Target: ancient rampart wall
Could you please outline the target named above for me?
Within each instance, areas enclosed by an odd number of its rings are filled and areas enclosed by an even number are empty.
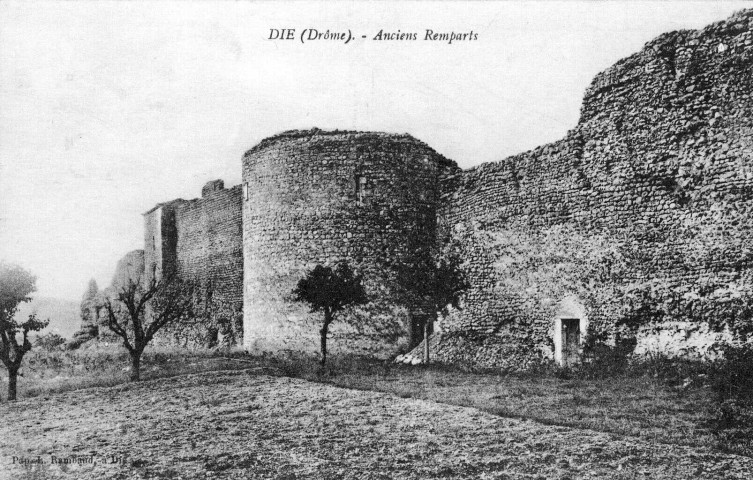
[[[244,319],[244,347],[253,350],[317,350],[321,314],[310,314],[307,306],[292,301],[291,292],[307,270],[318,264],[331,265],[345,260],[361,275],[372,303],[350,312],[333,324],[330,345],[332,350],[385,355],[407,346],[412,329],[409,314],[414,318],[426,313],[423,305],[407,305],[397,296],[394,266],[413,262],[418,252],[434,244],[440,175],[458,167],[421,142],[407,135],[354,132],[325,132],[315,129],[310,131],[291,131],[267,139],[246,153],[243,159],[243,187],[247,192],[243,205],[245,286]]]
[[[631,252],[629,281],[661,278],[689,293],[711,275],[732,280],[751,277],[753,180],[753,11],[744,11],[701,30],[672,32],[654,39],[641,50],[598,75],[586,91],[578,124],[561,140],[509,158],[464,171],[411,136],[358,132],[291,131],[266,139],[243,156],[243,185],[226,190],[216,181],[205,185],[201,199],[163,203],[145,215],[145,259],[147,276],[175,269],[182,275],[213,284],[217,293],[244,309],[244,346],[251,350],[316,350],[318,317],[290,298],[296,283],[312,266],[347,260],[364,278],[372,304],[349,312],[347,322],[336,322],[330,347],[370,354],[389,354],[410,343],[416,319],[426,315],[426,305],[406,304],[395,285],[395,265],[415,263],[417,253],[451,235],[462,249],[463,268],[471,285],[463,300],[464,309],[441,320],[443,341],[434,343],[441,360],[465,360],[477,364],[520,363],[521,356],[554,351],[554,324],[559,299],[552,299],[552,316],[531,318],[523,297],[500,296],[499,285],[509,280],[501,276],[495,249],[500,233],[534,241],[555,225],[582,238],[613,239]],[[573,305],[587,310],[588,325],[609,324],[605,314],[575,300]],[[706,244],[690,244],[705,234]],[[713,247],[716,238],[724,247]]]
[[[499,282],[485,234],[511,229],[534,231],[552,225],[569,224],[585,235],[605,233],[616,238],[624,235],[644,257],[633,265],[635,277],[661,276],[692,285],[702,273],[728,271],[741,276],[750,271],[750,257],[719,255],[702,264],[689,265],[684,257],[681,232],[714,220],[713,215],[750,217],[753,190],[753,11],[748,10],[698,31],[681,31],[664,34],[596,77],[585,94],[579,124],[562,140],[498,162],[481,165],[445,180],[451,192],[440,215],[440,225],[464,241],[467,272],[473,286],[465,297],[465,311],[443,321],[444,331],[476,334],[476,363],[493,363],[502,343],[536,343],[545,347],[551,343],[550,323],[526,324],[517,305],[497,296],[495,286]],[[730,235],[739,237],[750,224],[730,222]],[[447,357],[459,354],[469,340],[454,340],[465,345],[448,351]],[[492,334],[501,341],[488,340]]]
[[[145,279],[147,283],[151,282],[154,278],[161,278],[166,264],[165,259],[163,259],[163,252],[168,251],[174,251],[174,247],[163,245],[163,209],[160,204],[144,214],[144,257]]]
[[[226,189],[222,181],[218,180],[207,183],[202,190],[202,197],[188,201],[179,199],[159,205],[144,215],[145,227],[145,266],[147,279],[156,274],[159,278],[163,275],[175,272],[179,278],[194,282],[198,287],[198,294],[209,318],[206,325],[208,338],[216,336],[217,331],[240,341],[241,333],[240,318],[243,306],[243,275],[241,185]]]
[[[178,274],[186,278],[193,278],[210,287],[217,298],[231,303],[242,308],[243,259],[242,254],[242,230],[241,185],[225,190],[220,182],[218,189],[210,190],[204,189],[202,198],[181,203],[175,210],[176,253]]]

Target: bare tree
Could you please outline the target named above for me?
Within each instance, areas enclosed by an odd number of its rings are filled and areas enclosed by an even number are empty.
[[[140,280],[131,280],[117,292],[115,298],[107,298],[104,305],[107,313],[107,326],[116,334],[122,338],[124,345],[131,357],[132,365],[130,381],[139,381],[141,357],[147,345],[162,328],[189,318],[193,315],[194,297],[193,299],[194,288],[192,284],[178,280],[173,275],[159,280],[153,279],[143,286]]]
[[[28,336],[29,332],[42,330],[48,325],[49,320],[41,321],[37,319],[35,315],[30,315],[25,322],[18,323],[14,318],[20,303],[31,301],[30,294],[36,290],[36,277],[19,266],[0,262],[0,358],[8,371],[8,401],[16,400],[17,390],[17,377],[24,355],[33,348]],[[17,338],[20,334],[21,341]]]

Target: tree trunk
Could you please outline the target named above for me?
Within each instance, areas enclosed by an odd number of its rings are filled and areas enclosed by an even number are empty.
[[[131,352],[132,366],[130,376],[130,381],[135,382],[140,381],[140,360],[141,352]]]
[[[8,401],[15,401],[17,394],[17,383],[18,369],[12,367],[8,369]]]
[[[414,314],[409,311],[408,313],[409,323],[408,323],[410,330],[409,346],[411,350],[419,346],[422,340],[422,336],[423,326],[419,318],[416,318]]]
[[[323,325],[320,330],[320,334],[321,358],[321,365],[324,366],[326,361],[327,352],[327,348],[326,343],[329,323],[331,322],[331,314],[327,311],[325,311],[325,320]]]

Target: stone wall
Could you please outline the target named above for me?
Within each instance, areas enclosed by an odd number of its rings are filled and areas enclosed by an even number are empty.
[[[144,214],[144,246],[145,280],[148,284],[156,278],[161,278],[170,264],[162,255],[166,252],[174,253],[174,246],[168,245],[164,245],[163,232],[170,225],[163,225],[163,213],[167,212],[171,213],[170,207],[164,208],[162,204],[156,206]]]
[[[181,277],[194,279],[203,285],[211,284],[215,297],[242,308],[242,287],[243,275],[241,185],[224,190],[221,180],[220,183],[212,182],[204,187],[202,198],[179,203],[175,209],[175,223],[177,270]],[[209,190],[210,184],[215,188]]]
[[[371,304],[345,313],[333,325],[329,347],[335,352],[345,350],[362,354],[387,355],[408,347],[416,318],[426,314],[426,305],[410,305],[400,298],[395,282],[395,265],[414,262],[417,255],[434,245],[436,234],[436,214],[440,193],[440,176],[458,167],[421,142],[407,135],[340,131],[326,132],[315,129],[308,131],[291,131],[266,139],[246,153],[243,159],[243,185],[247,192],[243,204],[243,234],[245,277],[244,328],[244,346],[251,350],[318,350],[318,326],[321,315],[309,313],[307,306],[292,301],[291,292],[307,270],[318,264],[332,265],[346,260],[363,279]]]
[[[550,289],[545,308],[535,310],[525,293],[547,282],[524,279],[527,269],[539,275],[542,255],[587,258],[593,251],[603,263],[625,261],[619,283],[661,281],[681,299],[726,282],[753,285],[752,207],[753,193],[753,12],[748,10],[698,31],[667,32],[597,76],[586,91],[578,124],[561,140],[509,158],[464,171],[411,136],[361,132],[290,131],[264,140],[243,156],[243,185],[225,190],[221,180],[207,183],[199,200],[164,202],[145,214],[145,260],[147,277],[177,269],[179,274],[208,285],[237,312],[243,306],[244,346],[251,350],[317,350],[318,317],[290,298],[296,283],[312,266],[348,261],[363,278],[372,303],[346,312],[332,329],[332,349],[384,356],[412,346],[420,335],[415,328],[429,314],[427,303],[406,300],[396,283],[396,265],[411,263],[449,238],[460,247],[464,271],[471,285],[463,299],[462,308],[441,319],[433,348],[440,359],[483,365],[521,367],[541,356],[555,357],[557,311],[566,296],[582,307],[589,329],[601,334],[615,325],[616,312],[608,310],[601,277],[575,279],[603,297],[572,295],[576,289]],[[530,267],[521,267],[517,280],[500,257],[500,243],[528,249]],[[559,252],[549,239],[568,245]],[[499,293],[514,280],[518,288]],[[616,244],[622,258],[609,249]]]
[[[176,273],[178,278],[194,282],[199,288],[199,296],[206,311],[207,319],[204,332],[199,337],[207,337],[206,343],[213,344],[218,333],[230,342],[240,341],[242,335],[240,319],[243,306],[242,290],[243,286],[241,185],[226,189],[221,179],[206,183],[202,191],[202,198],[190,200],[179,199],[158,205],[144,215],[145,229],[145,264],[147,280],[155,275],[159,278],[168,273]]]
[[[472,286],[465,298],[465,310],[443,321],[447,342],[477,342],[471,353],[448,348],[445,358],[476,356],[476,363],[494,364],[507,355],[499,353],[525,338],[543,348],[551,344],[551,321],[526,322],[521,311],[496,294],[495,287],[499,282],[490,246],[482,239],[502,230],[538,231],[552,225],[568,224],[584,235],[601,234],[625,240],[639,254],[632,266],[634,279],[658,277],[692,288],[703,274],[713,273],[738,278],[750,275],[751,260],[743,248],[735,252],[709,252],[702,262],[690,262],[687,239],[693,237],[693,228],[725,224],[729,238],[739,238],[744,248],[753,192],[753,11],[747,10],[698,31],[682,31],[663,34],[636,53],[598,75],[586,92],[578,124],[561,140],[495,163],[484,164],[444,180],[450,192],[440,214],[440,226],[460,239],[465,249],[466,269]]]

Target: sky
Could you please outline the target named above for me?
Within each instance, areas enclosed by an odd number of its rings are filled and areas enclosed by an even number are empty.
[[[749,2],[572,2],[284,2],[18,2],[0,1],[0,259],[20,264],[37,275],[38,295],[79,300],[91,277],[103,288],[109,284],[117,260],[130,250],[143,248],[143,213],[162,200],[197,198],[205,182],[221,177],[228,187],[241,182],[241,155],[264,138],[289,129],[347,129],[409,133],[465,168],[506,157],[563,137],[578,121],[581,99],[594,76],[663,32],[705,26],[753,4]],[[299,41],[303,29],[349,33],[355,38],[348,43],[333,40]],[[477,39],[450,43],[424,40],[427,28],[436,32],[477,33]],[[379,31],[417,33],[417,41],[374,41]],[[271,29],[295,29],[295,41],[270,40]]]

